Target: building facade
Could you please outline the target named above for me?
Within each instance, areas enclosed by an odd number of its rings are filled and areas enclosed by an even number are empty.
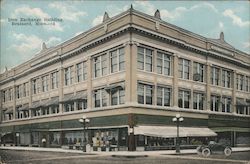
[[[178,112],[184,119],[181,126],[180,138],[182,146],[198,145],[207,140],[214,139],[235,146],[250,145],[250,55],[235,49],[224,40],[224,34],[221,32],[219,39],[209,39],[162,21],[158,9],[152,17],[132,8],[110,19],[106,12],[103,18],[103,23],[55,47],[48,48],[43,43],[41,52],[28,61],[0,75],[1,105],[1,115],[0,129],[2,145],[16,145],[77,148],[83,141],[85,131],[87,141],[95,150],[108,148],[116,150],[132,150],[165,149],[174,147],[176,142],[176,126],[172,119]],[[84,114],[90,121],[85,130],[79,120]],[[45,141],[45,146],[41,141]]]

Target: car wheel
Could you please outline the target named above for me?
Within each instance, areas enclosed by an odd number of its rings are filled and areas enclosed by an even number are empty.
[[[201,146],[198,146],[196,149],[197,154],[200,155],[202,154],[201,150]]]
[[[231,148],[227,147],[224,149],[224,152],[225,156],[230,156],[232,152]]]
[[[205,158],[206,157],[210,156],[211,152],[209,148],[205,148],[202,150],[202,154]]]

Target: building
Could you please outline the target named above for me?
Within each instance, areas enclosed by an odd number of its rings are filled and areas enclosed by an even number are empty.
[[[181,145],[196,145],[209,139],[214,139],[236,146],[250,144],[250,55],[234,48],[225,41],[223,32],[218,39],[206,38],[163,21],[158,10],[151,16],[134,10],[132,6],[129,10],[111,18],[105,13],[103,19],[103,23],[55,47],[48,48],[43,43],[41,52],[30,60],[0,75],[1,105],[1,121],[0,128],[2,145],[38,146],[77,148],[82,143],[85,130],[79,120],[84,114],[90,121],[87,125],[87,142],[91,144],[95,150],[108,147],[115,150],[134,150],[163,149],[175,147],[176,126],[172,119],[179,112],[185,121],[181,124]]]

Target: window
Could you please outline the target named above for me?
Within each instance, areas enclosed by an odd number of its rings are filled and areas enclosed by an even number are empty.
[[[230,88],[231,84],[231,72],[226,70],[222,70],[222,86],[228,88]]]
[[[29,82],[23,84],[23,97],[29,96],[29,87],[28,83]]]
[[[51,113],[54,114],[59,113],[59,105],[55,105],[51,106]]]
[[[42,115],[49,115],[50,114],[49,111],[49,107],[43,107],[41,111],[42,111]]]
[[[185,59],[179,59],[179,78],[185,79],[189,79],[190,69],[190,61]]]
[[[77,110],[80,110],[87,109],[87,100],[81,100],[83,101],[78,101],[76,102]]]
[[[193,80],[195,81],[204,82],[204,68],[205,68],[203,64],[195,62],[193,64]]]
[[[125,102],[125,92],[124,88],[121,88],[115,91],[111,92],[111,105],[115,105],[124,104]]]
[[[170,106],[171,94],[171,90],[170,88],[162,87],[158,86],[157,89],[157,105],[162,106]]]
[[[244,76],[239,74],[237,74],[237,80],[236,78],[237,84],[237,90],[243,90],[243,84]]]
[[[69,85],[73,84],[74,73],[73,70],[73,66],[69,66],[71,67],[65,68],[65,84],[66,86]]]
[[[246,102],[248,105],[246,108],[246,115],[250,115],[250,104],[249,106],[250,102],[250,99],[247,99]]]
[[[222,112],[225,112],[230,113],[231,111],[231,98],[229,97],[222,97]]]
[[[171,73],[171,68],[170,70],[171,64],[171,59],[170,55],[164,54],[166,53],[157,52],[157,73],[160,74],[168,75],[168,77]]]
[[[211,101],[210,105],[211,105],[210,109],[211,111],[215,111],[218,112],[219,110],[219,108],[220,96],[212,95],[211,97]]]
[[[243,98],[236,98],[236,110],[237,114],[245,114],[245,110],[247,107],[245,102]]]
[[[22,93],[22,89],[21,85],[17,85],[19,86],[16,86],[16,98],[19,99],[21,98]]]
[[[104,90],[106,89],[97,89],[99,90],[95,90],[94,93],[94,99],[95,107],[103,107],[108,106],[108,95],[106,91]]]
[[[36,80],[35,78],[32,82],[32,90],[33,94],[35,94],[39,93],[39,87],[40,89],[39,81],[40,81],[38,77]]]
[[[7,91],[5,89],[3,92],[2,90],[3,102],[6,102],[7,95]]]
[[[111,73],[118,72],[116,71],[121,71],[125,69],[125,65],[124,52],[124,48],[121,48],[110,52],[110,57],[111,69]]]
[[[9,101],[12,101],[13,99],[13,88],[10,88],[8,91]]]
[[[87,79],[87,72],[86,68],[87,70],[87,66],[86,62],[83,62],[76,65],[76,67],[77,71],[76,69],[77,77],[77,82],[79,82],[83,81]]]
[[[74,102],[70,101],[69,102],[65,102],[64,105],[64,112],[67,112],[74,111]]]
[[[145,70],[149,72],[152,72],[153,68],[153,51],[149,49],[141,47],[138,47],[137,62],[137,66],[138,64],[137,68],[141,70]]]
[[[49,76],[47,75],[45,76],[43,76],[42,79],[42,92],[44,92],[48,91],[49,85]]]
[[[181,108],[190,108],[190,91],[183,90],[179,90],[178,106]]]
[[[51,75],[51,89],[55,89],[58,88],[58,82],[59,84],[58,77],[58,72],[53,72]]]
[[[249,85],[250,81],[250,77],[248,76],[246,76],[245,81],[245,91],[250,92],[250,86]]]
[[[152,103],[153,97],[153,86],[151,85],[144,84],[138,83],[138,103],[141,104],[147,104],[152,105],[153,101]]]
[[[213,67],[211,67],[211,84],[214,85],[219,85],[219,70],[220,72],[219,68]]]
[[[204,110],[204,94],[202,93],[194,92],[193,95],[193,109],[202,110]]]
[[[106,75],[108,72],[108,63],[107,54],[106,54],[104,55],[103,55],[96,57],[93,59],[94,69],[94,77],[100,77]]]

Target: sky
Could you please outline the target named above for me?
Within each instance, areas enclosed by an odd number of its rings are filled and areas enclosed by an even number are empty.
[[[134,9],[153,16],[157,8],[160,11],[162,20],[203,36],[209,38],[219,38],[220,32],[224,31],[225,40],[235,48],[250,54],[250,1],[104,1],[60,0],[1,0],[1,29],[0,38],[1,40],[0,67],[1,74],[6,68],[10,69],[30,59],[40,52],[42,43],[45,42],[48,47],[53,47],[101,23],[105,11],[112,17],[128,9],[132,3]],[[13,25],[15,19],[20,22],[20,18],[32,18],[41,19],[43,23],[49,23],[42,20],[45,18],[54,18],[62,20],[52,25],[36,25],[32,21],[32,26],[28,25]]]

